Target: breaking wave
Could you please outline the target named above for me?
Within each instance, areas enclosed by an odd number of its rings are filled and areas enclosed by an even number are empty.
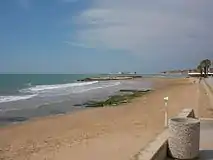
[[[11,102],[16,101],[29,99],[36,96],[36,94],[32,95],[26,95],[20,96],[22,95],[18,96],[0,96],[0,103]]]
[[[68,88],[79,87],[89,85],[91,85],[99,82],[97,81],[92,81],[94,82],[89,82],[73,83],[64,84],[48,85],[39,85],[25,89],[20,90],[20,92],[25,93],[40,93],[44,92],[48,91],[47,92],[52,90],[56,90]]]
[[[30,86],[29,84],[29,88],[27,88],[19,90],[20,95],[16,95],[0,96],[0,103],[10,102],[24,100],[30,99],[34,97],[49,97],[63,95],[67,95],[71,94],[80,93],[86,92],[92,90],[101,89],[109,87],[112,87],[121,84],[121,82],[104,82],[92,81],[94,82],[89,82],[71,83],[64,84],[48,85],[42,85]]]

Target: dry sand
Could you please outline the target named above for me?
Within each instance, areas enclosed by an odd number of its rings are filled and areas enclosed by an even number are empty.
[[[168,95],[169,99],[169,116],[173,116],[179,112],[182,108],[194,108],[197,115],[202,116],[213,117],[212,112],[209,106],[209,100],[202,86],[197,83],[193,83],[193,79],[162,79],[153,79],[156,83],[157,90],[144,96],[134,100],[132,103],[115,107],[99,108],[90,109],[74,113],[68,115],[49,117],[32,120],[22,124],[14,125],[3,128],[0,129],[0,160],[100,160],[128,160],[164,129],[164,105],[163,98]]]

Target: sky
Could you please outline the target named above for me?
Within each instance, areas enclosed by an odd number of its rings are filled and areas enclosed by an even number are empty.
[[[212,30],[213,26],[213,0],[107,0],[0,0],[0,73],[105,73],[122,71],[144,73],[154,73],[166,70],[190,68],[196,67],[200,60],[208,58],[213,60],[213,34]]]

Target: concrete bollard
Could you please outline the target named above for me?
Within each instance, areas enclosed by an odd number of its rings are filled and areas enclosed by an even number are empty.
[[[200,132],[200,121],[197,119],[193,118],[175,117],[176,118],[171,118],[169,121],[169,130],[168,147],[169,151],[168,149],[169,156],[173,157],[171,158],[182,159],[193,159],[198,157],[199,156],[199,152]]]

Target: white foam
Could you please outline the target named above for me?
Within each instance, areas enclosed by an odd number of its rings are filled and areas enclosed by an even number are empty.
[[[36,94],[32,95],[28,95],[18,96],[0,96],[0,103],[2,103],[16,101],[29,99],[36,96]]]
[[[75,91],[72,92],[76,93],[80,93],[85,92],[92,90],[105,88],[110,87],[116,86],[121,84],[121,82],[116,82],[111,84],[99,86],[97,87],[88,88],[84,89],[86,88],[79,89]]]
[[[38,93],[40,92],[49,90],[62,89],[70,87],[77,87],[89,85],[94,84],[99,82],[97,81],[91,81],[93,82],[89,82],[73,83],[64,84],[50,85],[37,85],[37,86],[25,89],[23,89],[19,92],[28,93]]]
[[[66,95],[74,93],[81,93],[86,92],[92,90],[100,89],[110,87],[116,86],[121,84],[121,82],[116,82],[102,83],[98,83],[98,81],[93,81],[95,82],[90,82],[72,83],[67,84],[49,85],[40,85],[33,87],[32,87],[25,89],[20,90],[20,92],[27,93],[29,94],[30,92],[30,95],[22,95],[4,96],[0,96],[0,103],[11,102],[23,100],[26,100],[32,98],[36,96],[43,97],[55,96],[62,95]],[[91,85],[94,84],[96,85]],[[99,84],[96,84],[97,83]]]

